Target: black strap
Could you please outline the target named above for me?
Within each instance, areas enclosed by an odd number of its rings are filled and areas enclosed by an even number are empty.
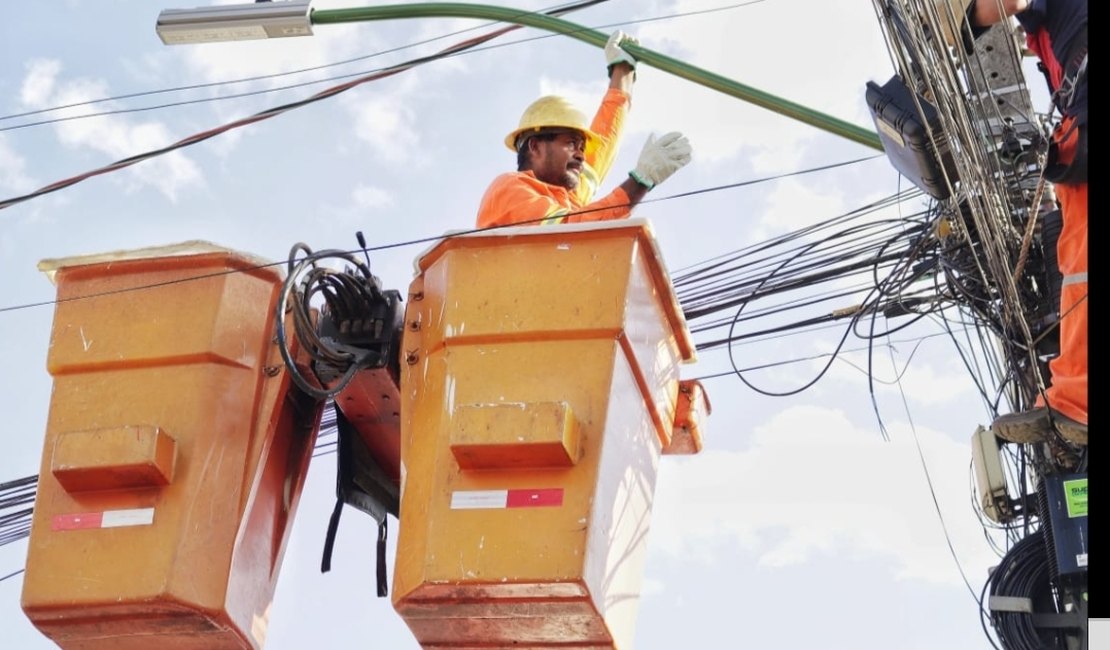
[[[377,597],[384,597],[388,595],[388,584],[386,562],[386,540],[388,532],[387,517],[383,517],[379,524],[377,544]]]
[[[388,534],[388,518],[386,517],[379,522],[376,549],[376,588],[378,597],[388,597],[388,578],[386,558],[386,545]],[[325,573],[330,571],[335,539],[344,504],[341,499],[336,501],[327,529],[320,572]]]
[[[397,488],[369,454],[358,434],[342,411],[335,407],[337,431],[337,458],[336,502],[327,529],[320,571],[325,573],[330,570],[333,550],[342,511],[345,505],[350,505],[368,514],[379,523],[376,551],[377,594],[380,598],[388,595],[388,584],[386,564],[386,543],[388,531],[387,521],[390,514],[397,515],[399,506],[399,496]]]
[[[331,560],[337,531],[344,503],[342,499],[338,499],[332,512],[326,534],[321,565],[321,572],[325,573],[331,570]]]

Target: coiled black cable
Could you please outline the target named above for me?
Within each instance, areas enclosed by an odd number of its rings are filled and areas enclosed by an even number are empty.
[[[284,281],[277,308],[276,339],[283,359],[295,384],[306,393],[319,399],[330,398],[343,390],[359,370],[379,361],[373,352],[339,348],[317,335],[313,301],[317,297],[324,299],[323,312],[342,320],[358,313],[358,307],[380,297],[380,287],[368,266],[346,251],[336,250],[313,251],[304,243],[297,243],[291,249],[288,264],[288,274]],[[306,377],[296,362],[286,330],[285,317],[291,310],[296,340],[312,360],[313,377]],[[316,370],[320,364],[343,373],[330,387]],[[341,260],[351,265],[354,271],[338,271],[317,265],[328,258]]]
[[[989,595],[1030,599],[1034,610],[1050,607],[1055,609],[1046,544],[1043,534],[1038,530],[1027,535],[1016,543],[1004,557],[988,579]],[[1063,647],[1055,632],[1039,629],[1034,624],[1033,613],[992,609],[990,615],[992,624],[1005,650],[1041,650],[1045,648]]]

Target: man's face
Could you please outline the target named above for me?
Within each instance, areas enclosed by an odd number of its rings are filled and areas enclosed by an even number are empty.
[[[532,138],[528,144],[531,149],[531,168],[536,177],[543,182],[573,190],[577,188],[584,160],[585,136],[577,131],[557,132],[552,138]]]

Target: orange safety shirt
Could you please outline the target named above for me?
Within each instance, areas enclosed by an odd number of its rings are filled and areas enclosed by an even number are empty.
[[[542,224],[567,223],[621,219],[632,214],[628,195],[619,187],[604,197],[591,203],[592,199],[612,166],[617,154],[624,123],[630,104],[630,96],[619,89],[610,88],[605,95],[591,125],[591,130],[601,136],[601,144],[595,149],[587,148],[579,184],[574,191],[540,181],[531,171],[504,173],[495,178],[483,196],[477,218],[477,227],[484,228],[530,222],[543,218]]]

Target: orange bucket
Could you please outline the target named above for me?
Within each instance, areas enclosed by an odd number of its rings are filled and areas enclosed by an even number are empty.
[[[640,219],[599,224],[500,229],[445,239],[417,261],[418,275],[410,288],[402,368],[402,495],[392,603],[424,648],[509,647],[629,648],[632,641],[659,457],[670,448],[679,410],[680,365],[694,360],[695,350],[650,229]],[[683,409],[683,446],[691,453],[700,448],[700,429],[691,434],[689,409]]]
[[[183,245],[41,262],[58,287],[48,364],[53,386],[22,594],[22,608],[36,627],[65,650],[231,649],[262,648],[280,564],[313,447],[320,406],[293,389],[274,340],[276,306],[282,283],[281,273],[263,262],[201,241]]]

